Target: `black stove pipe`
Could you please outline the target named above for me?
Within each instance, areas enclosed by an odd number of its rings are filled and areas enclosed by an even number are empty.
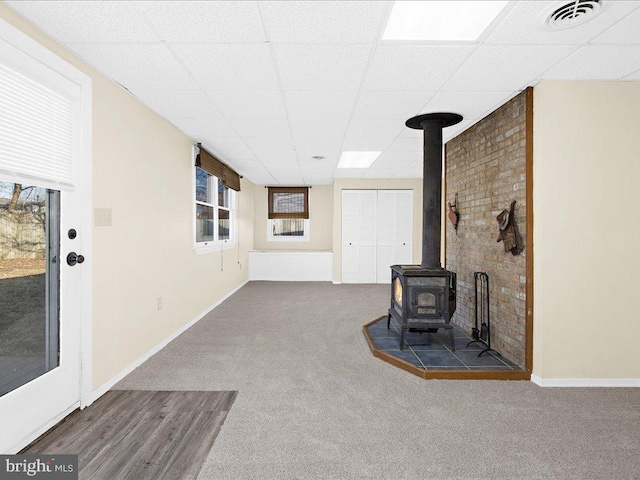
[[[406,121],[406,127],[423,130],[423,221],[422,244],[422,268],[435,270],[442,269],[441,258],[442,185],[442,132],[443,128],[454,125],[463,120],[461,115],[450,113],[433,113],[416,116]]]

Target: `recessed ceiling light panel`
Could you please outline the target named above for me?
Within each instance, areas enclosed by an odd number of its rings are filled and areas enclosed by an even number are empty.
[[[336,168],[369,168],[382,152],[380,151],[344,151]]]
[[[383,36],[383,40],[446,41],[475,41],[506,6],[509,1],[396,1],[393,8]]]

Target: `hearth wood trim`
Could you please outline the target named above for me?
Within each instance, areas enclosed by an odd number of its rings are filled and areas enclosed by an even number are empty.
[[[394,366],[426,380],[434,379],[457,380],[530,380],[532,374],[528,371],[484,370],[425,370],[417,367],[403,360],[397,358],[383,351],[377,349],[371,337],[368,332],[367,327],[386,317],[386,315],[382,315],[363,326],[363,333],[373,356]]]
[[[526,164],[526,182],[525,186],[526,192],[526,264],[525,335],[525,370],[531,374],[533,365],[533,349],[534,281],[534,237],[533,233],[534,227],[533,193],[533,157],[534,153],[533,148],[534,143],[533,130],[533,111],[534,107],[533,102],[533,87],[529,87],[525,90],[526,100],[525,156]]]

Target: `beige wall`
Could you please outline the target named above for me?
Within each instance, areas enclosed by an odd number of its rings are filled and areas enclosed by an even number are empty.
[[[341,283],[342,254],[342,229],[342,190],[349,189],[413,189],[413,262],[418,264],[421,260],[422,212],[422,178],[417,179],[335,179],[333,186],[333,220],[334,282]]]
[[[113,226],[93,228],[93,387],[98,388],[247,279],[247,251],[253,248],[253,184],[243,180],[240,202],[240,255],[237,248],[198,256],[192,246],[192,205],[193,193],[192,140],[143,105],[119,86],[104,77],[43,34],[4,5],[0,4],[0,16],[93,78],[93,207],[112,208]],[[163,296],[163,310],[157,311],[157,299]]]
[[[640,82],[543,82],[534,89],[534,346],[533,373],[543,379],[566,378],[640,378],[640,361],[637,354],[640,335],[636,298],[636,291],[640,252],[637,246],[640,230],[636,215],[637,196],[635,191],[640,173]]]
[[[332,221],[333,211],[333,186],[314,186],[309,189],[309,218],[310,238],[309,242],[267,242],[267,188],[257,184],[254,189],[254,217],[255,221],[254,228],[254,249],[259,250],[304,250],[325,251],[332,250],[332,235],[333,225]]]

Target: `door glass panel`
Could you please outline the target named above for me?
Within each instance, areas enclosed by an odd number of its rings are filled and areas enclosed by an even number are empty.
[[[59,192],[39,187],[0,181],[0,396],[5,394],[27,383],[59,365],[59,210]]]

